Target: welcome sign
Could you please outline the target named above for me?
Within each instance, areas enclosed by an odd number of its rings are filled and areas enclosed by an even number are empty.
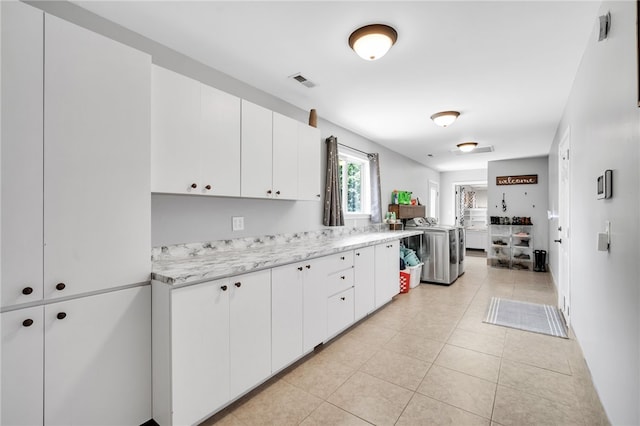
[[[510,185],[533,184],[538,184],[538,175],[519,175],[517,176],[500,176],[496,177],[496,185]]]

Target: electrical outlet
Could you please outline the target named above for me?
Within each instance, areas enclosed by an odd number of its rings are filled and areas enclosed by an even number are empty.
[[[232,217],[232,230],[235,231],[240,231],[244,230],[244,217]]]

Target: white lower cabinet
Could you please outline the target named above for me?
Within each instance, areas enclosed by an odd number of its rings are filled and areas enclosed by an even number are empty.
[[[149,420],[151,413],[151,370],[150,288],[146,286],[123,290],[30,308],[2,313],[2,424],[11,425],[101,425],[118,425],[141,424]]]
[[[375,248],[371,246],[355,250],[354,255],[354,289],[355,293],[354,298],[354,317],[355,321],[360,320],[375,309],[375,270],[374,266],[375,262]]]
[[[43,388],[43,334],[44,330],[43,313],[43,307],[38,307],[22,309],[1,314],[2,334],[2,379],[1,400],[1,425],[30,426],[42,424],[43,418],[43,406],[42,402]]]
[[[354,323],[354,291],[353,286],[343,291],[328,298],[328,319],[327,323],[328,331],[328,336],[333,336],[348,327]]]
[[[390,301],[395,295],[399,293],[399,240],[387,243],[375,245],[375,307],[378,308]]]
[[[271,297],[272,319],[272,372],[275,373],[288,365],[303,354],[303,296],[304,276],[309,273],[304,263],[283,266],[272,269],[272,293]]]
[[[249,390],[271,375],[271,272],[267,270],[176,289],[162,283],[153,282],[153,388],[153,419],[161,425],[185,425],[198,423],[236,397]]]

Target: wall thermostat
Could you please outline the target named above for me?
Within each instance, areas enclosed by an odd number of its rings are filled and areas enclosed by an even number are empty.
[[[605,170],[597,179],[597,199],[607,199],[612,197],[612,170]]]

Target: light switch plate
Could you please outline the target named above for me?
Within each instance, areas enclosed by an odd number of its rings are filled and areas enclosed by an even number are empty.
[[[244,217],[232,217],[232,230],[235,231],[240,231],[244,230]]]

